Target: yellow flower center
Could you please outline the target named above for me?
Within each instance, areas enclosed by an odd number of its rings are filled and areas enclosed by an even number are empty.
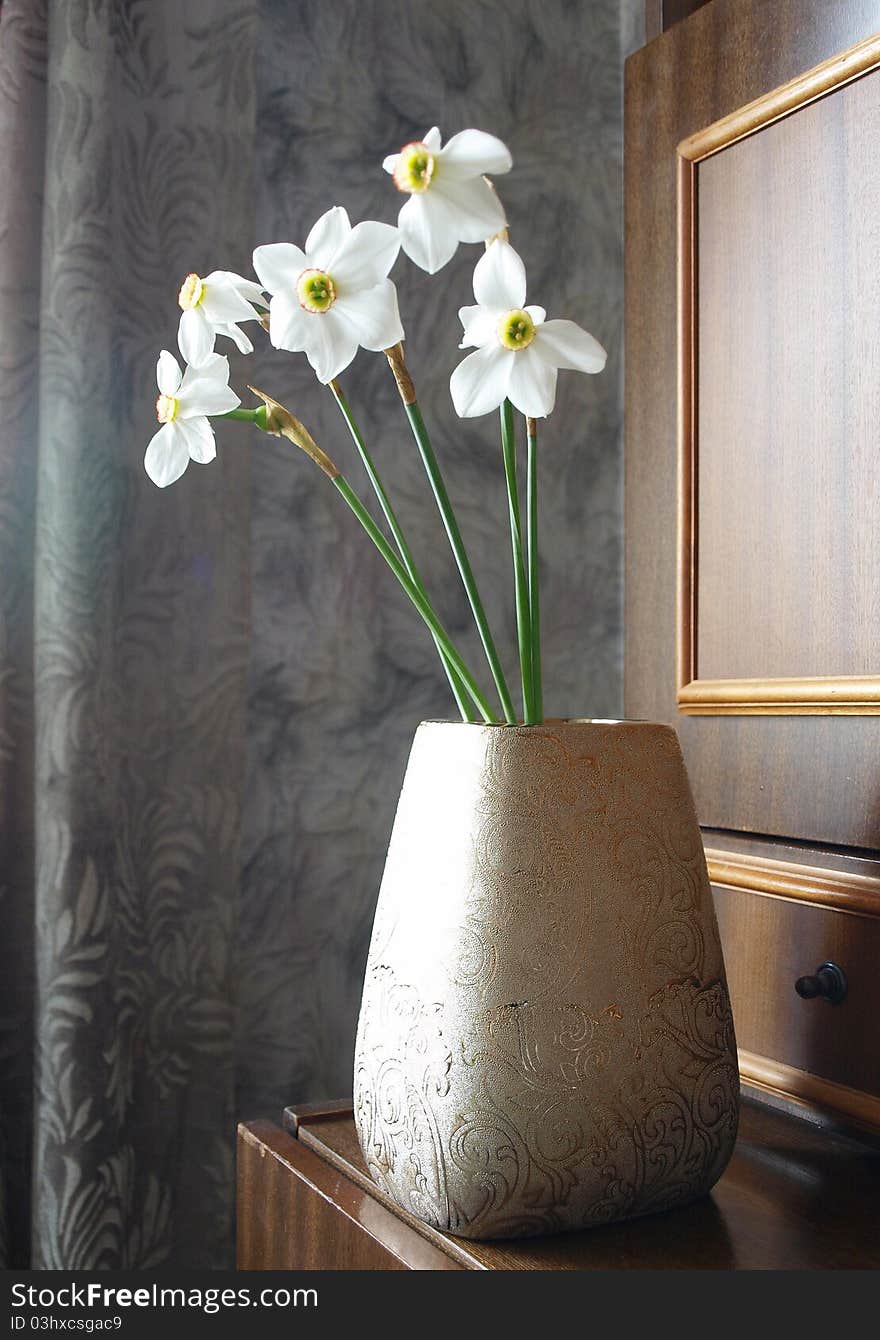
[[[196,273],[190,273],[186,277],[180,289],[178,299],[180,308],[185,311],[190,310],[198,306],[204,295],[204,283]]]
[[[302,309],[314,314],[322,314],[328,311],[338,296],[331,275],[317,269],[307,269],[301,273],[297,282],[297,296]]]
[[[397,163],[394,169],[393,178],[398,190],[407,193],[424,193],[431,184],[436,169],[436,159],[423,142],[413,142],[404,146],[399,154]]]
[[[516,351],[524,349],[533,341],[536,332],[534,322],[527,312],[521,309],[515,309],[506,313],[499,322],[497,328],[497,333],[500,344],[504,347]]]
[[[170,423],[174,421],[178,413],[179,403],[176,398],[163,394],[158,397],[156,404],[156,408],[157,418],[160,423]]]

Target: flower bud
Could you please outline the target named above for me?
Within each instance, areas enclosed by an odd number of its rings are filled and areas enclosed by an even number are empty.
[[[247,388],[262,400],[266,408],[266,431],[272,435],[285,437],[306,453],[322,470],[331,480],[337,478],[341,473],[337,467],[316,443],[304,425],[288,410],[270,396],[253,386]]]

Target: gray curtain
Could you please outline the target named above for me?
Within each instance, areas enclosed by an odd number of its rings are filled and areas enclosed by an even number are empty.
[[[170,1259],[201,1266],[228,1259],[234,1080],[234,990],[241,796],[245,754],[248,569],[248,454],[235,448],[164,496],[145,484],[141,453],[153,430],[156,350],[175,339],[175,282],[223,255],[232,269],[248,263],[252,233],[255,7],[230,0],[112,4],[102,0],[5,0],[0,18],[1,331],[0,338],[0,636],[3,968],[0,1034],[4,1217],[7,1258],[48,1268],[149,1267]]]
[[[432,646],[321,475],[283,445],[228,424],[219,430],[219,458],[160,494],[143,476],[142,453],[152,431],[156,350],[175,346],[177,285],[188,270],[247,269],[253,244],[302,235],[327,204],[393,222],[399,202],[378,164],[382,156],[436,121],[447,131],[482,125],[510,143],[517,169],[501,187],[536,298],[589,326],[612,353],[602,378],[561,377],[559,406],[543,435],[544,595],[548,713],[609,716],[620,711],[620,43],[638,3],[566,0],[55,0],[3,0],[0,16],[0,1262],[80,1269],[227,1265],[231,1260],[235,1117],[276,1114],[283,1103],[349,1092],[354,1023],[372,911],[408,742],[419,718],[453,714]],[[495,423],[453,421],[447,386],[476,250],[468,247],[434,280],[397,266],[410,360],[509,672],[515,679],[509,556]],[[383,359],[361,354],[343,379],[416,547],[425,578],[475,666],[480,662],[459,588]],[[266,352],[263,341],[255,360],[233,360],[233,383],[254,379],[294,409],[360,485],[337,411],[301,360]]]

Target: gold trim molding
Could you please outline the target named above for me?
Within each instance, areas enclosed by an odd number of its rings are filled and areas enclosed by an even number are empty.
[[[710,881],[714,884],[761,895],[801,902],[854,915],[880,917],[880,877],[853,873],[777,860],[707,847],[705,851]]]
[[[874,1132],[880,1132],[880,1097],[820,1077],[757,1054],[739,1050],[738,1060],[741,1079],[750,1086],[796,1105],[853,1123]]]
[[[677,699],[680,712],[691,715],[871,715],[880,713],[880,676],[783,678],[777,679],[698,679],[695,670],[687,669],[693,677],[685,681],[680,677]]]
[[[880,676],[729,679],[700,680],[697,659],[697,475],[696,278],[697,274],[696,171],[699,162],[880,67],[880,33],[843,52],[680,142],[677,149],[678,241],[678,447],[677,704],[681,713],[697,715],[880,715]]]

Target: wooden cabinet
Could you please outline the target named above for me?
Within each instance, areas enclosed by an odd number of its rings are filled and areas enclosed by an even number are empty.
[[[736,1152],[712,1195],[683,1209],[570,1235],[474,1244],[433,1230],[395,1207],[370,1181],[358,1146],[350,1110],[343,1104],[286,1110],[283,1129],[265,1120],[238,1128],[238,1268],[242,1270],[285,1269],[678,1269],[682,1268],[735,1269],[870,1268],[880,1266],[874,1210],[880,1190],[880,1151],[746,1100]]]
[[[628,59],[626,78],[626,715],[670,722],[678,729],[706,833],[744,1074],[773,1091],[812,1101],[880,1128],[880,1067],[873,1033],[880,926],[880,360],[880,163],[874,150],[880,118],[880,2],[876,0],[712,0]],[[793,981],[830,957],[847,971],[851,992],[840,1007],[797,998]]]
[[[650,40],[690,15],[709,0],[645,0],[645,30],[647,39]]]

